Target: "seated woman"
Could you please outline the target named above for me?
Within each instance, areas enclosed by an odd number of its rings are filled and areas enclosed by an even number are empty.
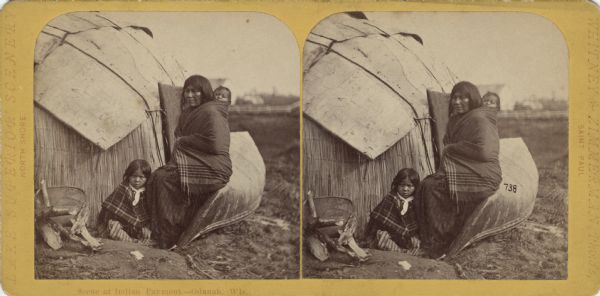
[[[428,250],[430,256],[436,258],[445,253],[452,242],[462,230],[465,221],[478,205],[497,190],[501,180],[501,171],[499,163],[499,139],[496,123],[496,110],[489,108],[482,108],[482,99],[476,86],[469,82],[459,82],[452,88],[449,110],[450,117],[444,139],[444,146],[439,170],[423,180],[417,194],[419,228],[423,247]]]
[[[228,102],[216,101],[209,81],[203,76],[195,75],[188,78],[184,83],[181,106],[182,110],[175,132],[175,142],[171,162],[155,171],[150,178],[147,188],[150,205],[152,222],[152,237],[157,241],[160,248],[174,248],[179,237],[204,202],[217,191],[227,184],[232,173],[232,166],[229,153],[230,135],[228,120]]]

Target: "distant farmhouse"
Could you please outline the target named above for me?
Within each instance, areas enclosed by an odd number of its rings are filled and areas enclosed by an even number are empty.
[[[542,97],[540,98],[536,97],[532,97],[521,102],[517,102],[514,107],[514,110],[534,110],[557,111],[563,111],[568,109],[568,101],[566,100],[554,98],[546,98]]]
[[[262,96],[257,94],[249,94],[239,97],[237,97],[233,104],[238,105],[260,105],[264,104],[264,100]]]
[[[478,87],[482,96],[486,93],[489,92],[495,93],[499,96],[500,100],[500,110],[513,110],[516,103],[516,101],[513,95],[511,89],[507,85],[503,84],[484,84],[482,85],[478,85]]]

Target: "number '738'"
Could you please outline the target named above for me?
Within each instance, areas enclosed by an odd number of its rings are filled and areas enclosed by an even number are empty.
[[[510,192],[517,193],[517,186],[516,184],[512,184],[504,183],[504,184],[506,191]]]

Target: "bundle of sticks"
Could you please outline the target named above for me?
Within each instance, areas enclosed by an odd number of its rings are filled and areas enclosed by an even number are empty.
[[[90,234],[86,226],[90,213],[88,205],[85,202],[78,206],[53,206],[51,205],[45,180],[40,181],[42,200],[42,204],[36,199],[35,223],[36,229],[41,235],[43,239],[51,248],[55,250],[59,249],[63,246],[62,237],[79,242],[85,246],[93,250],[99,250],[102,246],[101,242]],[[51,218],[66,215],[71,216],[70,220],[71,226],[68,230],[66,225],[62,225]]]
[[[362,262],[368,260],[370,256],[366,251],[359,247],[354,238],[354,234],[357,227],[357,222],[356,218],[352,213],[346,220],[332,220],[318,217],[317,210],[314,203],[312,191],[307,193],[307,199],[311,213],[310,221],[306,230],[307,233],[305,242],[306,242],[310,251],[318,260],[323,261],[327,260],[329,256],[328,246],[332,250],[344,253]],[[331,235],[331,227],[340,235],[336,240],[333,235]]]

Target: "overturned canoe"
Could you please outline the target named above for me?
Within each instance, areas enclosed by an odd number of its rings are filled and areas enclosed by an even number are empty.
[[[499,157],[502,174],[502,181],[498,190],[480,205],[476,209],[467,220],[462,230],[449,249],[448,256],[452,257],[469,245],[476,241],[509,229],[524,221],[532,213],[538,189],[539,174],[537,168],[527,147],[521,138],[500,139],[500,152]]]
[[[230,155],[232,163],[232,175],[228,184],[209,199],[198,211],[190,224],[179,238],[177,246],[185,246],[195,239],[213,230],[238,222],[253,212],[260,204],[265,184],[266,168],[261,155],[254,141],[248,132],[232,132],[230,146]],[[182,88],[163,84],[159,84],[159,91],[161,103],[166,115],[165,125],[171,149],[174,141],[174,131],[180,112],[180,101]]]

